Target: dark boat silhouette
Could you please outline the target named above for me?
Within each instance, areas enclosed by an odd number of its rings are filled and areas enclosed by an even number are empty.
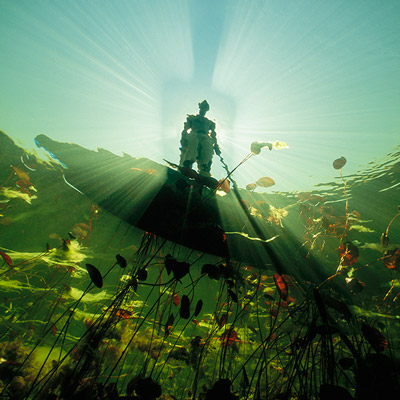
[[[259,268],[273,267],[280,274],[300,275],[308,280],[315,280],[306,272],[313,270],[311,275],[315,275],[316,269],[311,267],[316,263],[311,259],[306,260],[298,254],[299,243],[281,228],[253,219],[241,201],[239,189],[233,190],[225,196],[215,195],[216,180],[200,182],[174,169],[143,157],[135,158],[125,154],[118,156],[104,149],[90,150],[75,144],[58,142],[44,135],[38,135],[35,139],[37,146],[45,149],[64,166],[64,177],[68,183],[107,211],[130,224],[181,245],[230,260],[238,260]]]

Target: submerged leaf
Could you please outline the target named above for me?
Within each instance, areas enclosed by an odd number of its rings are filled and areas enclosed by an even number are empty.
[[[137,279],[140,281],[145,281],[147,278],[147,272],[146,268],[142,267],[144,268],[140,268],[137,272]]]
[[[288,287],[284,279],[281,275],[277,274],[274,274],[273,277],[275,284],[278,290],[278,292],[282,300],[286,301],[288,297]]]
[[[171,313],[165,325],[165,337],[169,336],[170,330],[174,322],[174,315],[172,314]]]
[[[212,264],[204,264],[201,269],[201,273],[203,274],[207,274],[209,278],[211,278],[217,280],[221,277],[222,273],[221,269],[217,266]]]
[[[350,242],[345,242],[339,246],[339,250],[340,264],[343,266],[348,267],[346,266],[351,266],[356,263],[359,257],[359,251],[357,247],[358,246],[356,246]]]
[[[176,292],[173,296],[173,303],[175,306],[179,306],[180,304],[180,298],[178,294]]]
[[[346,158],[342,156],[343,157],[337,158],[339,159],[334,160],[333,164],[333,168],[337,169],[341,169],[346,163],[347,162]]]
[[[365,287],[365,283],[356,278],[348,278],[348,276],[345,280],[348,288],[353,295],[360,293],[364,288]]]
[[[190,316],[190,301],[187,295],[183,295],[181,299],[180,317],[184,319],[188,319]]]
[[[126,259],[119,254],[116,255],[117,264],[118,264],[122,267],[120,268],[125,268],[127,265]]]
[[[384,253],[383,262],[386,268],[391,269],[395,269],[399,270],[400,268],[400,249],[398,248],[391,250],[387,251]]]
[[[351,312],[349,308],[346,303],[345,303],[341,300],[335,298],[326,294],[321,294],[321,296],[325,304],[329,307],[333,309],[343,315],[344,318],[349,322],[352,316]]]
[[[388,341],[384,335],[376,328],[371,326],[364,323],[363,323],[361,327],[361,330],[365,338],[372,347],[376,352],[383,352],[388,346]]]
[[[179,280],[185,276],[189,273],[190,265],[189,263],[185,262],[180,262],[178,261],[173,257],[169,254],[165,257],[164,261],[168,276],[172,272],[176,280]]]
[[[196,318],[198,315],[201,311],[203,304],[203,302],[200,298],[197,303],[195,308],[194,315]]]
[[[100,272],[96,267],[91,264],[86,264],[86,268],[92,281],[96,287],[97,286],[98,288],[102,288],[103,285],[103,281],[102,276]]]
[[[12,266],[12,260],[10,256],[5,253],[1,251],[0,250],[0,254],[6,264],[8,264],[11,268]]]
[[[229,295],[233,301],[233,302],[238,303],[238,298],[235,292],[234,292],[230,289],[228,289],[228,293]]]

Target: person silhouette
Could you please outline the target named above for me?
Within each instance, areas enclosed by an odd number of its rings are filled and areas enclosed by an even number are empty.
[[[216,138],[215,123],[204,116],[210,108],[208,102],[205,100],[198,104],[199,106],[199,115],[187,115],[187,116],[181,136],[180,145],[180,166],[190,168],[192,168],[194,162],[197,162],[198,173],[203,176],[210,177],[211,175],[211,170],[212,160],[214,152],[218,155],[221,155],[220,150]]]

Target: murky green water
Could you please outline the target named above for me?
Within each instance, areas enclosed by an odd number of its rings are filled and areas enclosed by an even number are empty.
[[[37,160],[2,135],[0,182],[1,293],[0,314],[0,364],[1,398],[8,399],[156,399],[331,399],[336,398],[379,399],[397,392],[400,386],[399,341],[398,337],[400,284],[398,278],[400,262],[399,174],[398,149],[359,175],[346,176],[346,166],[339,170],[332,169],[335,180],[306,193],[273,193],[268,191],[239,189],[242,204],[252,222],[280,236],[269,242],[284,271],[269,267],[260,269],[246,262],[248,255],[235,248],[236,259],[228,259],[187,248],[135,227],[110,214],[63,182],[63,169],[59,164]],[[251,224],[246,220],[241,230],[254,241]],[[232,189],[225,197],[234,196]]]

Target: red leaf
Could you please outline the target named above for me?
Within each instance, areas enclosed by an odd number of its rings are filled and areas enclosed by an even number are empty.
[[[339,256],[341,260],[341,265],[344,266],[351,266],[356,263],[359,257],[359,251],[357,247],[350,242],[342,243],[339,247]]]
[[[10,256],[9,256],[5,253],[1,251],[0,250],[0,255],[1,255],[5,263],[9,265],[12,269],[12,261]]]
[[[397,248],[392,250],[387,251],[384,253],[383,262],[386,268],[391,269],[399,269],[400,267],[400,249]]]
[[[51,330],[54,336],[57,336],[57,329],[55,324],[53,323],[52,322]]]
[[[278,290],[280,296],[282,300],[286,301],[288,297],[288,288],[286,283],[282,276],[278,274],[274,274],[273,277],[275,283]]]
[[[176,292],[173,296],[173,303],[175,306],[179,306],[180,304],[180,298],[178,294]]]

